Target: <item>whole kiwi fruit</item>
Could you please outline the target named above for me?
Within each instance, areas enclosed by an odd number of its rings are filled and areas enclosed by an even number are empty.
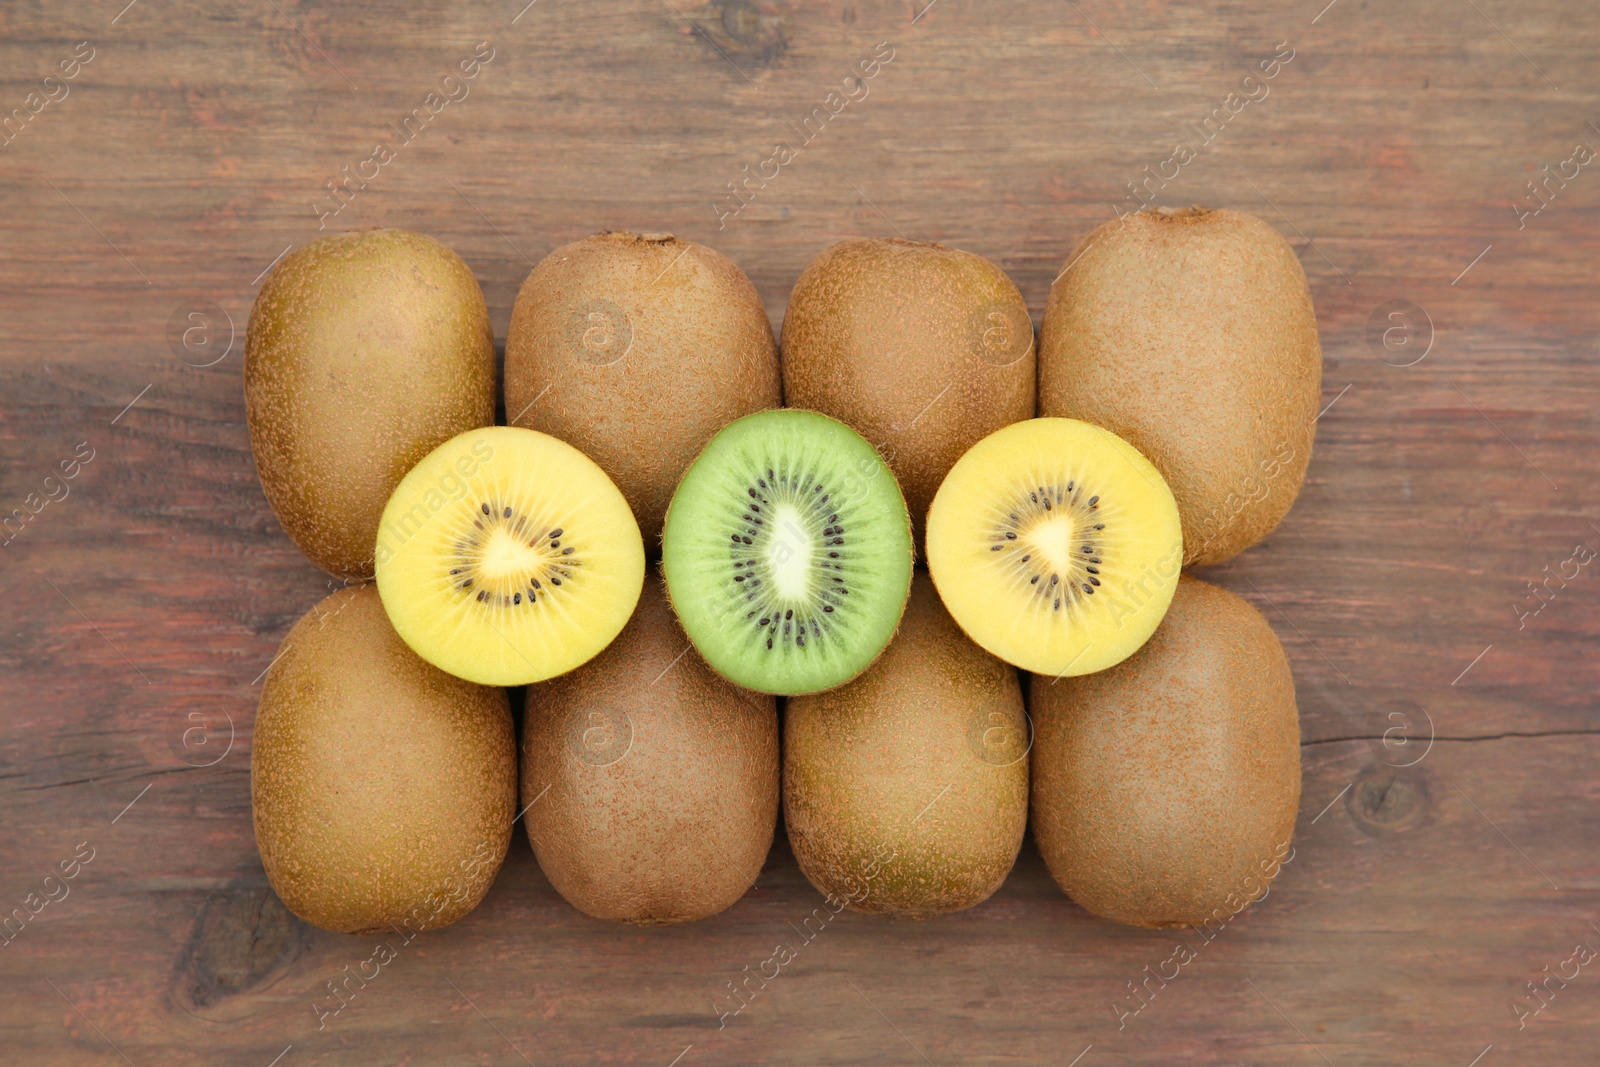
[[[879,449],[902,485],[919,544],[928,508],[944,476],[970,447],[992,432],[1035,414],[1035,355],[1032,322],[1019,290],[1002,269],[979,255],[935,244],[895,239],[852,239],[830,246],[803,271],[792,292],[782,327],[783,386],[787,404],[828,414],[854,427]]]
[[[459,432],[495,423],[496,354],[484,296],[470,268],[449,248],[428,236],[400,229],[374,229],[327,236],[293,251],[279,263],[258,294],[249,319],[244,360],[246,411],[252,450],[265,495],[287,534],[314,563],[340,578],[367,579],[374,574],[374,547],[380,516],[391,493],[413,464]]]
[[[557,891],[579,910],[597,918],[641,924],[681,923],[708,917],[733,905],[755,881],[771,848],[776,824],[779,782],[778,728],[775,698],[746,691],[721,678],[706,665],[678,627],[659,579],[648,579],[633,618],[606,651],[567,675],[529,687],[526,697],[521,776],[526,829],[539,865]]]
[[[1032,754],[1032,824],[1034,837],[1052,875],[1071,898],[1097,916],[1139,926],[1162,927],[1221,923],[1264,894],[1280,866],[1289,859],[1300,794],[1300,735],[1293,680],[1285,653],[1266,620],[1249,603],[1223,589],[1184,575],[1161,626],[1139,651],[1116,666],[1094,674],[1056,679],[1033,675],[1029,693],[1035,736]]]
[[[681,474],[719,428],[743,415],[778,406],[781,401],[777,350],[769,319],[751,281],[733,261],[708,247],[667,234],[606,232],[554,249],[526,278],[515,301],[506,344],[505,392],[508,422],[565,439],[595,460],[622,491],[633,510],[649,552],[657,547],[667,506]]]
[[[879,660],[855,681],[823,693],[789,699],[785,712],[783,794],[786,831],[801,869],[816,888],[858,910],[922,918],[970,907],[990,897],[1013,867],[1025,829],[1028,799],[1028,730],[1017,672],[970,641],[945,611],[927,574],[917,573],[899,634]]]
[[[251,770],[254,828],[267,878],[286,906],[300,918],[326,930],[355,933],[404,928],[411,932],[448,925],[469,912],[485,895],[508,850],[516,795],[516,748],[506,692],[460,680],[428,664],[409,649],[391,627],[374,585],[343,589],[320,602],[292,628],[267,675],[255,723]]]
[[[1272,226],[1249,213],[1197,208],[1132,213],[1100,226],[1079,244],[1050,293],[1040,334],[1039,413],[1074,418],[1102,426],[1130,442],[1162,471],[1181,513],[1186,564],[1219,563],[1265,538],[1291,508],[1310,460],[1321,389],[1321,353],[1313,305],[1303,270],[1292,248]]]

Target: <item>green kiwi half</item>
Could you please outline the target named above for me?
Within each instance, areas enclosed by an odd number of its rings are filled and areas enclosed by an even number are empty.
[[[711,667],[736,684],[767,693],[794,694],[821,691],[845,683],[868,667],[892,638],[909,595],[913,555],[908,512],[894,477],[872,446],[849,426],[821,414],[799,410],[770,410],[736,420],[717,434],[688,469],[669,506],[664,529],[662,566],[670,598],[690,639]]]

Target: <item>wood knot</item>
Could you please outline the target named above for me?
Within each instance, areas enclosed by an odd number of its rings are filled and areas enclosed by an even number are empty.
[[[1408,832],[1425,821],[1429,805],[1429,792],[1423,774],[1416,767],[1398,767],[1381,762],[1369,766],[1358,775],[1348,795],[1346,806],[1352,820],[1360,830],[1372,837],[1392,837]]]
[[[261,984],[274,972],[292,960],[309,941],[310,929],[288,910],[269,886],[260,881],[241,881],[213,893],[203,906],[179,961],[173,992],[180,1004],[192,1010],[209,1008]]]
[[[697,37],[701,37],[730,57],[744,61],[741,65],[765,66],[783,52],[787,45],[786,28],[787,5],[769,0],[712,0],[703,7],[684,12]]]

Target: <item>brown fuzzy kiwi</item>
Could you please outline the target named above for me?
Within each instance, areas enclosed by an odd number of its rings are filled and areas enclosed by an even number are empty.
[[[944,609],[927,574],[917,573],[899,634],[870,670],[841,688],[788,700],[784,726],[784,810],[787,833],[800,867],[815,887],[858,910],[921,917],[968,908],[990,897],[1011,870],[1024,836],[1028,800],[1028,730],[1017,672],[968,640]]]
[[[1029,693],[1035,733],[1032,757],[1032,823],[1035,840],[1054,878],[1072,899],[1096,915],[1139,926],[1162,927],[1220,923],[1266,892],[1278,868],[1289,859],[1300,795],[1300,734],[1293,681],[1284,651],[1264,617],[1248,603],[1224,589],[1184,576],[1161,626],[1139,652],[1100,673],[1057,679],[1033,676]]]
[[[597,918],[643,924],[684,923],[717,914],[739,900],[758,876],[773,842],[778,804],[778,728],[775,698],[746,691],[722,679],[705,664],[676,623],[659,579],[650,578],[627,627],[602,654],[569,674],[528,688],[521,777],[527,831],[539,864],[557,891],[577,908]]]
[[[667,506],[680,476],[717,430],[736,418],[781,404],[777,350],[768,318],[752,282],[731,259],[705,246],[664,234],[607,232],[555,249],[528,274],[515,302],[506,345],[506,411],[511,424],[542,431],[566,440],[594,459],[619,486],[634,512],[649,552],[657,548]]]
[[[919,545],[928,508],[944,476],[970,447],[995,430],[1035,415],[1035,359],[1031,318],[1016,285],[998,266],[977,255],[936,244],[893,239],[854,239],[834,244],[815,259],[799,277],[789,301],[781,334],[785,403],[825,413],[852,426],[880,450],[902,486]]]
[[[339,932],[414,931],[448,925],[472,910],[487,892],[509,847],[516,792],[515,739],[505,690],[462,681],[428,664],[411,651],[391,628],[374,585],[344,589],[319,603],[293,627],[266,679],[254,729],[251,780],[255,835],[268,880],[288,908],[312,925]]]
[[[244,362],[247,419],[253,453],[265,495],[286,532],[313,562],[339,577],[372,578],[378,521],[392,491],[414,463],[457,433],[495,423],[496,355],[485,300],[473,272],[453,251],[430,237],[400,229],[376,229],[327,236],[293,251],[277,266],[258,294],[249,319]]]
[[[1041,332],[1039,392],[1040,414],[1075,418],[1102,426],[1129,441],[1161,470],[1181,513],[1186,565],[1222,562],[1267,536],[1289,510],[1300,488],[1311,453],[1321,389],[1321,352],[1312,302],[1302,267],[1288,243],[1267,223],[1247,213],[1198,209],[1130,214],[1096,228],[1075,250],[1049,297]]]

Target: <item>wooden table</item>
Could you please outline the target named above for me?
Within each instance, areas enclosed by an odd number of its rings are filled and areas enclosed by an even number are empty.
[[[0,159],[0,514],[22,505],[66,459],[77,475],[0,550],[0,909],[19,907],[64,860],[77,877],[0,951],[0,1060],[7,1064],[862,1064],[1594,1064],[1600,1047],[1600,963],[1535,999],[1525,983],[1572,970],[1575,945],[1600,949],[1599,570],[1586,564],[1533,616],[1529,586],[1600,543],[1600,378],[1596,378],[1600,173],[1549,182],[1540,212],[1524,187],[1600,141],[1594,10],[1580,0],[1162,4],[1072,0],[854,2],[553,0],[401,4],[96,0],[83,5],[0,5],[0,110],[16,109]],[[739,1016],[720,1029],[714,1002],[819,902],[780,840],[754,890],[724,915],[686,928],[639,930],[587,920],[549,888],[520,833],[489,898],[457,926],[419,938],[320,1033],[312,1006],[326,981],[371,955],[370,940],[317,932],[290,918],[266,886],[251,832],[248,769],[257,681],[291,624],[333,584],[297,553],[268,510],[249,455],[239,374],[244,325],[260,277],[282,252],[329,230],[392,224],[431,233],[458,249],[481,278],[501,340],[520,280],[550,248],[602,228],[666,230],[719,247],[749,271],[776,324],[796,275],[827,243],[852,234],[936,239],[992,257],[1014,276],[1037,318],[1067,251],[1200,126],[1265,58],[1294,55],[1159,192],[1159,203],[1227,206],[1261,214],[1295,245],[1309,274],[1324,337],[1326,411],[1300,503],[1269,542],[1207,575],[1260,605],[1286,643],[1298,680],[1306,773],[1295,855],[1270,895],[1210,940],[1095,921],[1057,892],[1030,843],[1004,889],[975,910],[922,924],[842,914]],[[430,93],[455,94],[339,211],[324,184],[359,166]],[[1184,939],[1197,956],[1120,1027],[1116,1007]],[[728,191],[786,140],[798,156],[740,201]],[[863,88],[842,81],[877,50],[893,56]],[[491,56],[468,83],[442,79],[473,53]],[[829,92],[856,94],[828,117]]]

